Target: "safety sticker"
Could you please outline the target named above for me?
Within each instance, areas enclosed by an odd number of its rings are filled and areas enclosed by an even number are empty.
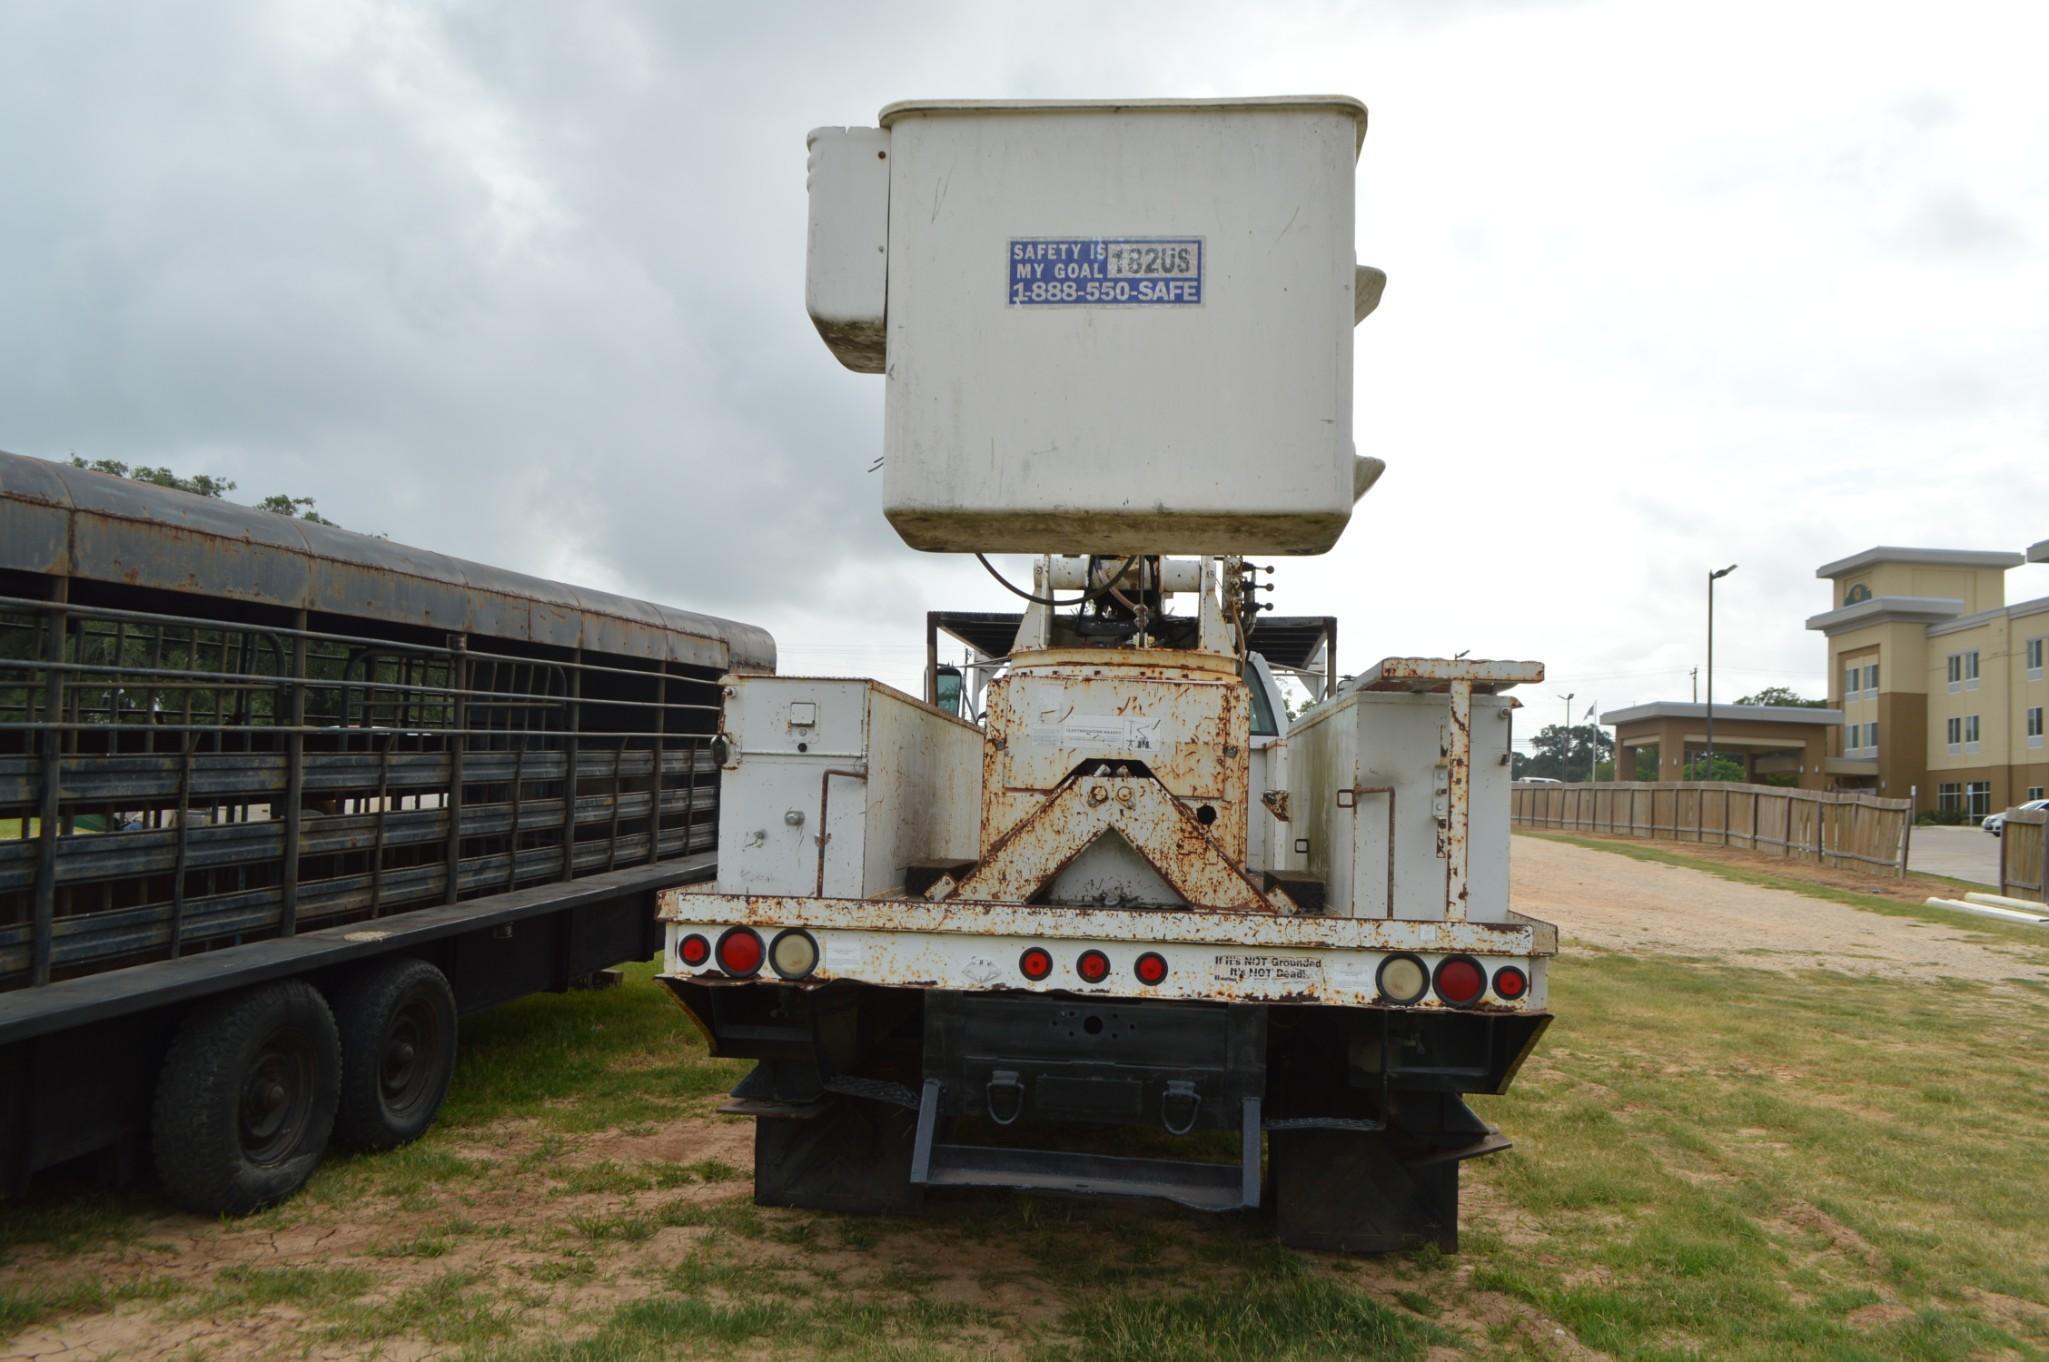
[[[1268,954],[1220,953],[1214,957],[1212,978],[1215,983],[1242,985],[1249,984],[1313,989],[1324,984],[1324,972],[1321,958],[1313,956],[1302,957]]]
[[[1008,245],[1007,273],[1008,301],[1013,306],[1053,305],[1074,306],[1200,305],[1203,301],[1204,243],[1201,237],[1157,237],[1010,238]]]
[[[1150,750],[1157,745],[1163,720],[1157,717],[1145,717],[1068,713],[1063,716],[1048,712],[1028,730],[1031,740],[1036,743],[1061,748],[1098,748],[1122,750]]]

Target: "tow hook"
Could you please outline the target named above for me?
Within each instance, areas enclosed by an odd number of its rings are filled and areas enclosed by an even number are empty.
[[[1017,1071],[998,1070],[993,1072],[986,1086],[986,1104],[989,1117],[998,1126],[1006,1126],[1015,1122],[1021,1115],[1024,1103],[1025,1089]]]
[[[1179,1136],[1189,1133],[1196,1123],[1201,1099],[1193,1082],[1188,1080],[1169,1080],[1166,1085],[1161,1104],[1161,1119],[1168,1133]],[[1177,1120],[1177,1114],[1184,1111],[1186,1115]]]

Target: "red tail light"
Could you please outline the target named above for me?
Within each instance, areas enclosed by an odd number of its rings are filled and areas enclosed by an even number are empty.
[[[1166,978],[1168,971],[1167,963],[1162,955],[1156,952],[1146,952],[1138,957],[1134,966],[1134,973],[1141,983],[1150,986],[1158,985]]]
[[[1020,956],[1019,965],[1020,972],[1030,981],[1040,981],[1049,976],[1053,966],[1053,958],[1045,948],[1035,946],[1026,949]]]
[[[1505,1000],[1517,1000],[1526,993],[1528,986],[1527,976],[1521,968],[1511,965],[1505,965],[1498,969],[1493,976],[1493,989],[1497,996]]]
[[[678,955],[684,964],[694,967],[703,966],[710,959],[711,949],[709,941],[702,935],[692,934],[683,938],[678,947]]]
[[[716,953],[719,966],[727,975],[737,978],[751,977],[760,971],[765,959],[765,948],[759,935],[750,929],[736,926],[724,933],[718,941]]]
[[[1106,979],[1110,971],[1110,963],[1108,957],[1101,951],[1092,949],[1082,953],[1076,964],[1077,973],[1084,982],[1097,983]]]
[[[1433,982],[1439,998],[1447,1004],[1457,1007],[1469,1006],[1479,999],[1486,986],[1486,974],[1478,962],[1468,956],[1451,956],[1440,962],[1436,969]]]

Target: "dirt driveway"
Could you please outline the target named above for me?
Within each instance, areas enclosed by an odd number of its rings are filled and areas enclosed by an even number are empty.
[[[1517,910],[1560,926],[1562,952],[1585,947],[1706,957],[1729,963],[1782,971],[1824,968],[1851,973],[1926,979],[2024,980],[2049,985],[2049,951],[2036,951],[1961,923],[1955,926],[1869,911],[1825,899],[1728,880],[1704,871],[1659,864],[1540,837],[1514,836],[1511,865],[1512,901]]]

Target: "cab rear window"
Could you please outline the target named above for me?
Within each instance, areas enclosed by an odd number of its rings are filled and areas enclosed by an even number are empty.
[[[1279,736],[1277,720],[1266,688],[1258,683],[1257,677],[1249,665],[1241,674],[1241,679],[1251,692],[1252,698],[1251,735],[1256,736]]]

